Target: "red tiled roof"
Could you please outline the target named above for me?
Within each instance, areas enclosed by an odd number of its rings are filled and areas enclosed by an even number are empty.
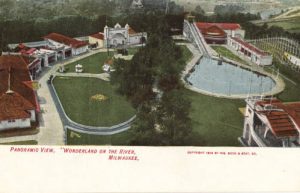
[[[200,31],[201,30],[206,29],[213,26],[217,26],[222,29],[225,30],[234,30],[241,29],[241,26],[239,24],[235,23],[205,23],[200,22],[196,23],[196,24]]]
[[[36,48],[25,48],[21,50],[18,52],[25,55],[32,55],[36,50]]]
[[[226,32],[224,30],[217,26],[213,26],[209,27],[205,29],[201,30],[201,32],[205,37],[205,35],[214,36],[222,36],[222,37],[226,36]]]
[[[18,118],[22,119],[23,118],[27,118],[26,110],[34,110],[39,108],[38,102],[37,102],[35,93],[31,88],[26,85],[26,82],[31,80],[28,68],[28,62],[27,64],[24,56],[16,55],[4,55],[0,57],[0,120],[14,119]],[[14,92],[11,93],[6,93],[9,89],[9,81],[10,83],[10,90]]]
[[[35,108],[32,104],[18,93],[16,92],[14,92],[10,94],[3,94],[0,98],[0,105],[1,109],[0,114],[0,120],[4,120],[21,119],[30,118],[30,113],[29,113],[25,110],[34,110]]]
[[[97,39],[104,40],[104,34],[102,33],[97,33],[89,36],[95,38]]]
[[[267,53],[259,49],[253,45],[247,42],[246,42],[239,38],[233,37],[231,37],[233,40],[239,43],[245,47],[259,55],[264,56],[268,55]]]
[[[129,27],[128,33],[131,34],[136,34],[137,33],[133,28]]]
[[[49,39],[63,44],[67,45],[71,47],[77,48],[82,47],[87,45],[87,43],[86,42],[77,40],[73,38],[68,37],[64,35],[56,33],[51,33],[49,34],[45,36],[44,35],[44,39]]]
[[[298,103],[288,104],[284,104],[280,101],[276,99],[272,100],[262,101],[255,103],[263,107],[266,105],[271,105],[277,108],[277,110],[266,110],[258,112],[261,113],[265,115],[269,122],[271,126],[271,130],[275,136],[280,137],[285,137],[298,136],[300,132],[296,129],[300,127],[300,102]]]

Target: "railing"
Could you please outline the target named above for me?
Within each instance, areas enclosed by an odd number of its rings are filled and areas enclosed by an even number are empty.
[[[263,141],[264,144],[266,144],[266,146],[271,147],[282,147],[282,141],[278,139],[275,138],[272,133],[267,133],[266,137],[265,135],[264,137],[267,128],[264,126],[258,125],[260,126],[256,126],[254,129],[255,134],[259,137],[261,141]],[[269,131],[268,131],[266,132],[271,132]]]
[[[190,34],[191,34],[194,41],[202,54],[206,56],[209,56],[209,54],[205,46],[205,41],[201,35],[199,34],[202,34],[198,32],[197,29],[194,24],[190,24],[189,22],[185,20],[184,23],[185,27],[186,28],[184,29],[189,31],[185,31]]]

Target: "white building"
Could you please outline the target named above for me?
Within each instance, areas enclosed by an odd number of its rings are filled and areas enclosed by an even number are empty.
[[[143,8],[143,4],[142,0],[133,0],[131,6],[132,9],[139,9]]]
[[[295,103],[291,103],[285,104],[280,101],[276,99],[272,98],[265,99],[260,97],[254,97],[246,99],[247,106],[246,106],[244,123],[243,136],[238,139],[245,146],[273,147],[296,147],[300,146],[300,102]]]
[[[92,48],[103,48],[104,46],[104,34],[102,32],[98,32],[100,33],[93,34],[88,37],[89,43]]]
[[[57,58],[60,59],[64,59],[73,56],[79,55],[88,51],[88,45],[86,42],[82,41],[72,38],[65,36],[61,34],[55,33],[51,33],[44,37],[44,38],[47,43],[47,48],[54,50],[57,52]]]
[[[36,113],[39,112],[39,105],[37,99],[36,93],[33,89],[32,82],[27,64],[23,56],[19,55],[2,55],[0,58],[0,131],[14,129],[21,129],[30,128],[37,121],[36,117]]]
[[[147,33],[143,32],[138,32],[134,31],[127,23],[124,28],[123,26],[122,28],[120,24],[116,24],[113,28],[106,26],[105,26],[103,34],[104,34],[104,46],[106,47],[110,47],[114,48],[118,47],[135,45],[142,44],[146,42],[147,38]]]
[[[235,50],[238,53],[243,56],[250,60],[252,62],[258,65],[264,66],[268,65],[272,65],[273,58],[272,55],[266,52],[261,50],[253,45],[239,38],[235,37],[229,37],[227,42],[228,46]]]

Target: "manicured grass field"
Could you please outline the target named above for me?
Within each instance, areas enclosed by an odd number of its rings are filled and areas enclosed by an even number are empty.
[[[192,106],[190,116],[192,120],[193,128],[193,137],[188,145],[195,146],[240,146],[237,138],[241,136],[243,131],[243,117],[237,108],[245,107],[245,102],[242,100],[231,100],[212,97],[200,94],[187,90],[185,90],[187,97],[191,98]],[[127,131],[122,133],[109,136],[98,136],[77,133],[69,130],[67,134],[68,138],[68,145],[128,145],[132,135],[131,136],[132,130]]]
[[[232,60],[235,61],[236,61],[243,64],[249,65],[248,63],[237,56],[229,50],[226,48],[222,46],[211,46],[216,52],[222,56]]]
[[[194,139],[191,143],[191,145],[195,145],[216,146],[240,146],[237,138],[241,136],[243,131],[243,116],[237,108],[245,107],[245,102],[242,100],[235,100],[218,98],[199,94],[189,90],[185,90],[187,96],[190,97],[192,104],[192,109],[190,115],[193,125]]]
[[[86,58],[80,60],[72,63],[65,66],[66,70],[66,72],[75,72],[75,67],[77,64],[81,64],[83,67],[84,73],[87,73],[98,74],[103,72],[102,67],[103,66],[105,61],[111,56],[108,56],[106,52],[102,52],[104,53],[98,53]],[[110,54],[112,55],[112,53]]]
[[[130,103],[126,101],[125,97],[121,96],[117,93],[115,88],[108,82],[103,81],[95,78],[62,77],[55,78],[53,83],[67,115],[74,121],[81,124],[92,126],[104,126],[104,127],[116,125],[126,121],[130,119],[135,114],[135,110],[131,107]],[[100,96],[99,100],[92,99],[92,97],[96,97]],[[105,97],[107,99],[101,99],[101,97]]]

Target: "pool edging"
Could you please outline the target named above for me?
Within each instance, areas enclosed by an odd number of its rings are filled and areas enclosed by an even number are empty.
[[[193,55],[193,58],[187,63],[186,68],[182,73],[182,81],[183,81],[186,88],[195,92],[202,94],[219,98],[234,99],[244,99],[253,96],[259,96],[263,95],[266,96],[271,95],[275,95],[279,94],[284,91],[285,87],[285,83],[284,82],[280,76],[277,76],[277,77],[270,73],[265,71],[260,71],[256,69],[251,69],[251,67],[240,63],[229,59],[225,57],[222,57],[223,60],[231,65],[234,65],[247,70],[251,70],[253,72],[266,76],[270,78],[275,82],[275,86],[272,90],[268,92],[264,92],[263,94],[259,93],[246,94],[238,95],[230,95],[218,94],[206,91],[203,90],[193,86],[190,83],[187,79],[190,75],[195,66],[203,57],[200,53],[196,56],[192,49],[187,45],[185,46],[190,50]],[[211,59],[218,60],[220,60],[220,58],[211,56]],[[199,58],[195,64],[194,62],[195,58]],[[188,66],[192,66],[192,68],[187,69]],[[194,64],[191,63],[193,62]]]

